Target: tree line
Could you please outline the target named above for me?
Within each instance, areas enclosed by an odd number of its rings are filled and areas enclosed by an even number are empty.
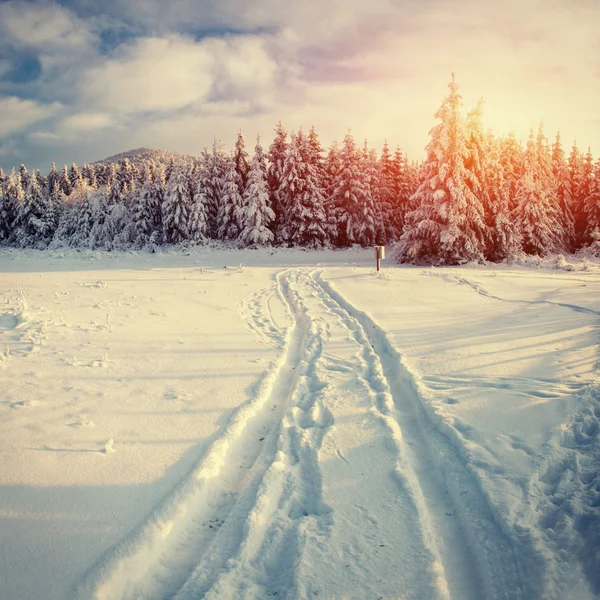
[[[399,261],[423,264],[458,264],[471,261],[502,261],[524,253],[541,256],[556,252],[572,252],[587,245],[600,255],[600,160],[595,164],[590,151],[583,155],[575,143],[567,158],[558,133],[551,146],[541,126],[531,133],[525,146],[512,134],[500,138],[483,129],[482,104],[463,116],[462,100],[453,76],[449,93],[438,110],[423,162],[412,164],[398,147],[393,154],[386,142],[379,154],[366,143],[360,148],[351,133],[325,151],[314,128],[289,134],[280,121],[266,153],[258,138],[251,158],[241,131],[232,151],[227,153],[219,141],[200,155],[162,163],[147,159],[137,165],[124,156],[119,162],[65,166],[60,173],[53,164],[49,174],[29,173],[23,164],[6,177],[0,168],[0,244],[24,248],[152,249],[165,244],[203,244],[217,239],[244,247],[272,246],[339,247],[393,244]]]

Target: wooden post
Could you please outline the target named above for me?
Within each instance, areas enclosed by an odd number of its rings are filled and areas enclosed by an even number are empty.
[[[383,246],[375,246],[376,265],[376,269],[378,273],[380,271],[380,267],[381,259],[385,258],[385,247]]]

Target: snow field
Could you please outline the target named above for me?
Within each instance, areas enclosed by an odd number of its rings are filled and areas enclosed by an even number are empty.
[[[0,597],[15,598],[364,598],[593,598],[599,593],[600,459],[597,316],[600,310],[598,273],[513,268],[389,269],[379,278],[370,270],[371,252],[268,254],[205,249],[186,255],[50,255],[43,261],[33,253],[5,252],[0,288],[0,375],[4,392],[0,398],[2,472],[0,483]]]

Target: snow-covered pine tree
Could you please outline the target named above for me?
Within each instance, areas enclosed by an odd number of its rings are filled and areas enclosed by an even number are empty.
[[[0,186],[2,186],[5,182],[7,179],[7,177],[4,172],[1,166],[0,169]]]
[[[238,133],[236,142],[233,154],[233,158],[239,178],[239,192],[242,198],[246,187],[249,169],[249,159],[248,154],[245,148],[245,141],[243,132],[241,129]]]
[[[133,168],[128,158],[124,157],[120,161],[116,176],[120,186],[121,195],[124,199],[135,190],[135,185]]]
[[[375,204],[371,194],[370,186],[365,169],[365,160],[356,145],[350,130],[345,137],[339,154],[341,167],[334,183],[335,187],[334,196],[338,226],[338,245],[343,246],[354,244],[367,245],[375,243],[378,230]]]
[[[525,154],[522,174],[517,186],[516,196],[517,206],[515,210],[515,220],[522,239],[522,249],[527,254],[543,256],[555,251],[562,251],[564,244],[564,234],[562,227],[560,211],[555,198],[548,189],[538,153],[538,148],[532,129]]]
[[[28,190],[29,184],[31,177],[27,169],[23,163],[21,163],[19,169],[18,174],[20,181],[20,183],[22,190]]]
[[[173,167],[169,181],[168,181],[164,200],[162,206],[163,231],[166,242],[170,244],[177,244],[189,239],[189,234],[188,223],[191,204],[191,199],[189,196],[189,186],[186,169],[184,164],[179,163]]]
[[[380,204],[387,233],[386,237],[386,241],[396,241],[398,234],[398,230],[396,225],[395,212],[396,197],[394,189],[394,168],[392,156],[387,141],[385,139],[380,157],[377,162],[379,189],[378,189]]]
[[[60,187],[60,176],[56,169],[55,163],[53,162],[49,173],[47,177],[47,181],[48,191],[51,195],[56,189]]]
[[[282,243],[283,212],[284,213],[279,195],[279,191],[282,179],[284,162],[288,151],[287,132],[280,120],[275,129],[275,137],[269,148],[268,157],[269,166],[267,175],[268,179],[269,191],[271,196],[270,205],[275,214],[275,218],[271,228],[274,233],[276,243]]]
[[[584,209],[587,219],[587,225],[584,239],[585,243],[590,244],[596,242],[600,242],[600,157],[594,167],[593,179],[590,185],[590,192],[584,202]]]
[[[70,189],[73,190],[83,185],[83,180],[79,169],[76,163],[72,163],[70,170],[69,168],[68,176],[70,185]]]
[[[231,158],[227,163],[221,197],[219,202],[217,218],[218,229],[217,230],[218,239],[228,241],[237,240],[242,229],[239,219],[239,213],[243,203],[243,199],[239,192],[241,184],[241,179],[236,167],[235,159]]]
[[[516,194],[517,186],[522,174],[523,156],[523,149],[514,132],[511,131],[508,136],[500,141],[501,153],[500,162],[502,166],[506,183],[508,187],[509,207],[511,212],[516,206]]]
[[[31,177],[29,181],[29,188],[25,191],[23,202],[21,203],[15,224],[15,241],[18,247],[45,248],[48,244],[54,232],[54,224],[53,215],[48,200],[44,195],[39,185],[36,177]]]
[[[341,161],[339,155],[339,145],[336,139],[331,144],[324,162],[323,191],[324,203],[326,218],[325,228],[331,244],[335,246],[338,242],[338,222],[339,216],[335,201],[335,186],[336,179],[341,169]]]
[[[568,159],[568,165],[570,176],[572,207],[575,233],[574,248],[580,248],[583,243],[585,232],[587,227],[584,206],[585,199],[590,191],[586,181],[589,174],[589,165],[587,170],[584,165],[584,159],[575,141]]]
[[[93,189],[82,183],[75,186],[69,198],[69,202],[73,205],[75,212],[74,218],[75,226],[70,239],[70,244],[75,247],[85,248],[90,246],[90,235],[94,222],[92,198]]]
[[[326,224],[325,201],[323,197],[318,174],[310,162],[311,154],[307,138],[301,129],[296,135],[291,135],[291,140],[284,163],[278,196],[283,210],[281,235],[283,240],[292,246],[311,247],[322,247],[330,244]]]
[[[557,132],[555,142],[552,147],[552,169],[555,185],[555,192],[561,215],[561,221],[565,237],[564,244],[566,249],[573,251],[575,242],[575,221],[573,213],[572,198],[570,179],[570,175],[564,151],[561,144],[560,133]]]
[[[520,251],[520,237],[511,216],[509,205],[509,188],[505,179],[503,166],[500,160],[500,146],[491,134],[485,136],[482,119],[483,109],[483,100],[480,100],[475,108],[468,113],[466,126],[467,130],[467,144],[469,151],[469,156],[465,164],[466,168],[474,174],[470,186],[473,193],[478,199],[484,210],[486,229],[486,259],[495,262],[516,256]]]
[[[243,204],[240,210],[238,218],[242,228],[239,238],[241,245],[247,247],[270,245],[274,239],[273,232],[268,228],[275,216],[269,205],[270,198],[267,180],[266,158],[260,143],[260,137],[257,137],[254,156],[251,163],[246,187],[243,199]]]
[[[5,245],[11,244],[14,238],[15,230],[15,223],[20,211],[20,207],[23,201],[24,195],[19,175],[13,169],[11,173],[0,189],[2,193],[0,204],[0,244]]]
[[[206,193],[207,189],[205,186],[208,179],[208,165],[206,161],[201,164],[196,165],[195,176],[192,182],[193,188],[192,203],[189,222],[189,232],[190,238],[194,243],[199,244],[204,243],[208,236],[209,204],[209,198]],[[207,153],[205,149],[205,158]]]
[[[400,147],[396,147],[391,167],[392,167],[393,196],[394,200],[392,204],[392,223],[397,233],[398,239],[400,238],[404,228],[405,219],[406,215],[411,209],[410,199],[418,186],[418,180],[416,170],[409,165],[407,156],[402,152]]]
[[[85,184],[93,188],[97,187],[96,175],[95,170],[93,166],[87,163],[85,163],[82,168],[81,174]]]
[[[488,226],[488,232],[486,254],[486,259],[493,262],[497,262],[515,257],[521,252],[521,238],[510,207],[509,186],[505,178],[504,170],[501,160],[501,146],[499,141],[490,133],[487,137],[484,178],[486,209],[486,222]]]
[[[450,92],[434,116],[441,121],[430,130],[431,139],[426,149],[427,156],[421,170],[423,180],[410,202],[416,208],[406,215],[405,228],[399,244],[398,256],[401,261],[407,262],[437,264],[459,264],[472,261],[483,261],[485,254],[486,230],[484,210],[479,200],[472,192],[476,176],[465,167],[470,153],[466,143],[465,121],[461,113],[462,100],[453,76],[449,86]]]
[[[370,232],[361,244],[363,245],[384,244],[395,237],[395,230],[392,225],[391,220],[391,206],[382,203],[380,192],[380,176],[378,166],[376,149],[369,149],[367,140],[365,139],[361,161],[361,167],[365,183],[367,187],[367,194],[362,208],[363,212],[363,217],[367,224],[367,231],[373,231],[372,236]]]
[[[205,149],[203,157],[204,157],[205,170],[199,174],[202,180],[198,185],[202,186],[206,197],[207,217],[207,236],[213,239],[218,239],[218,215],[223,189],[227,164],[228,159],[223,151],[221,140],[214,139],[211,154]]]
[[[59,183],[61,189],[66,196],[70,195],[72,190],[71,183],[69,177],[69,173],[66,165],[65,164],[63,170],[60,176]]]
[[[162,196],[157,189],[157,185],[148,172],[148,177],[136,194],[135,199],[132,218],[137,232],[136,242],[139,247],[153,247],[160,243],[161,221],[161,212]],[[154,179],[157,177],[155,172]]]

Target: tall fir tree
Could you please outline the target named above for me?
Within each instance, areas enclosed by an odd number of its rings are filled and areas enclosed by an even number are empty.
[[[600,157],[595,164],[589,193],[584,202],[584,211],[586,215],[587,226],[585,231],[584,240],[586,244],[591,244],[595,242],[600,242]]]
[[[245,148],[245,139],[242,129],[238,133],[233,154],[233,159],[235,163],[235,167],[239,178],[239,190],[240,196],[243,196],[246,187],[249,169],[249,159],[248,154]]]
[[[45,248],[51,239],[54,232],[54,221],[52,212],[47,198],[45,197],[36,177],[31,177],[29,181],[29,186],[25,193],[15,223],[16,232],[15,242],[20,247]]]
[[[207,180],[207,164],[205,163],[196,168],[195,176],[192,182],[193,186],[192,205],[190,214],[189,229],[190,239],[197,244],[204,243],[208,236],[209,206],[209,199],[206,193],[206,189],[204,186]]]
[[[172,170],[170,178],[167,185],[164,201],[162,205],[163,231],[166,242],[172,244],[177,244],[189,239],[189,234],[188,223],[191,204],[191,199],[189,195],[189,187],[185,165],[181,164],[176,164]]]
[[[564,235],[562,228],[560,211],[556,200],[548,186],[544,165],[538,154],[539,145],[534,137],[532,129],[527,145],[521,177],[517,186],[516,196],[517,206],[515,210],[515,220],[522,239],[522,249],[527,254],[543,256],[555,251],[562,250]]]
[[[290,245],[305,247],[323,247],[330,243],[326,225],[325,202],[319,181],[319,174],[311,162],[311,149],[305,134],[300,130],[296,135],[292,135],[283,167],[278,195],[283,213],[281,233],[282,240]]]
[[[239,191],[241,186],[241,178],[238,172],[233,156],[226,164],[224,180],[218,208],[217,221],[217,231],[218,239],[226,241],[230,241],[237,240],[242,229],[239,219],[239,213],[243,203],[243,199]]]
[[[19,214],[24,198],[24,193],[21,184],[21,177],[13,170],[0,189],[2,193],[0,205],[0,243],[4,245],[12,243],[15,233],[15,223]]]
[[[83,179],[80,171],[76,163],[72,163],[72,164],[69,170],[68,175],[70,185],[70,189],[73,190],[83,185]]]
[[[276,243],[281,243],[282,229],[284,225],[284,212],[279,192],[282,180],[284,164],[288,151],[287,132],[280,120],[275,129],[275,136],[273,141],[269,148],[268,157],[269,166],[268,169],[268,182],[271,199],[270,205],[275,215],[274,221],[272,225]]]
[[[399,259],[408,262],[424,262],[434,264],[458,264],[466,262],[485,260],[486,232],[484,209],[472,190],[476,183],[474,174],[465,167],[470,154],[466,141],[465,121],[461,113],[462,100],[453,76],[449,86],[450,92],[435,115],[440,121],[430,132],[431,139],[426,149],[427,157],[422,167],[423,181],[411,200],[415,208],[406,215],[405,229],[399,244]]]
[[[239,239],[242,246],[249,247],[270,245],[274,239],[273,233],[269,227],[275,216],[269,205],[270,199],[267,178],[267,172],[266,159],[259,138],[257,138],[254,155],[250,167],[247,184],[243,199],[243,204],[240,210],[239,221],[242,227]]]
[[[574,248],[580,248],[583,242],[586,228],[586,219],[584,207],[585,198],[590,191],[586,183],[586,172],[590,169],[585,169],[583,156],[575,141],[569,154],[568,164],[569,172],[575,235],[574,242]]]
[[[69,178],[69,174],[66,164],[62,171],[60,176],[59,183],[60,188],[65,195],[68,196],[71,194],[72,188],[71,183]]]
[[[561,144],[560,133],[557,133],[555,141],[552,147],[552,170],[555,183],[555,192],[561,215],[561,222],[565,237],[564,242],[565,248],[571,251],[575,248],[575,220],[573,212],[573,202],[569,170],[564,151]]]

